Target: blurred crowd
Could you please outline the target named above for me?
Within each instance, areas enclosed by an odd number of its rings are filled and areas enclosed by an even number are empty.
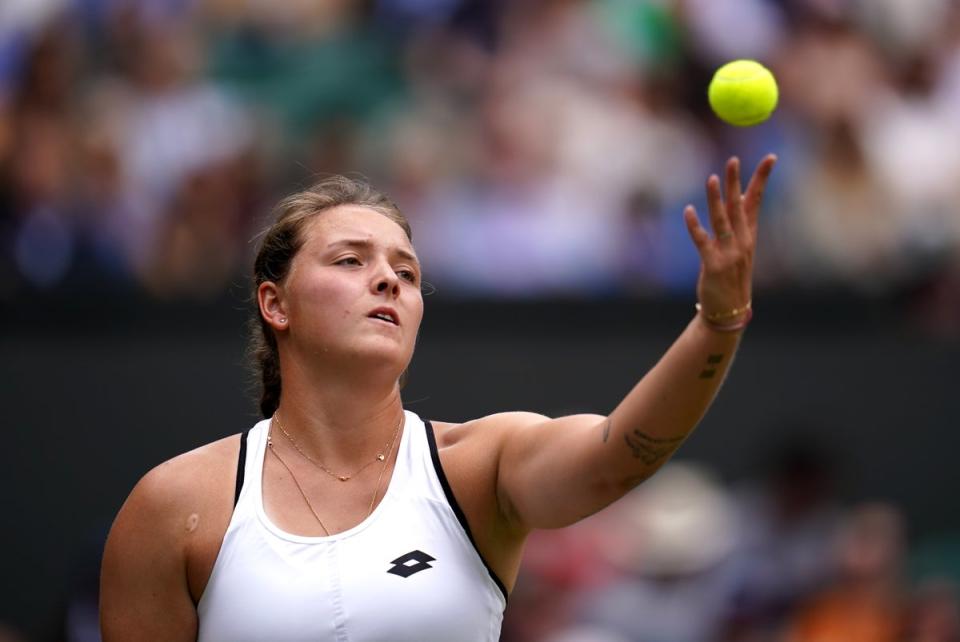
[[[690,201],[704,216],[703,180],[734,152],[751,166],[770,150],[781,157],[765,209],[757,278],[762,289],[839,287],[869,296],[906,293],[934,323],[960,325],[960,155],[960,3],[952,0],[283,0],[3,0],[0,14],[0,301],[24,291],[145,292],[162,299],[215,299],[248,272],[253,239],[275,200],[326,173],[361,174],[394,198],[410,218],[429,281],[457,296],[605,296],[690,292],[699,264],[682,222],[681,208]],[[744,130],[723,124],[710,113],[704,96],[711,74],[722,62],[744,57],[760,60],[780,79],[781,106],[768,123]]]
[[[778,458],[767,479],[749,484],[723,484],[702,465],[675,461],[609,509],[567,530],[536,532],[529,542],[521,577],[511,597],[504,628],[503,642],[959,642],[960,634],[960,536],[944,537],[910,544],[903,514],[894,503],[868,500],[844,506],[834,494],[830,472],[823,459],[801,449],[789,449]]]

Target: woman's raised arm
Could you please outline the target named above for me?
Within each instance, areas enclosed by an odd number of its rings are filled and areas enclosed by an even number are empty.
[[[652,370],[647,373],[608,416],[580,415],[552,419],[521,413],[499,416],[503,429],[498,465],[497,491],[502,512],[523,529],[566,526],[601,509],[653,474],[693,431],[715,397],[732,362],[743,330],[751,316],[751,287],[757,223],[762,194],[776,158],[770,154],[758,165],[745,194],[741,195],[738,159],[734,158],[726,163],[724,195],[717,176],[710,176],[706,185],[712,236],[700,223],[692,205],[683,212],[690,236],[702,259],[697,288],[700,311]]]

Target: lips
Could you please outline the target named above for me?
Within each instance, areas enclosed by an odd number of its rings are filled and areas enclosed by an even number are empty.
[[[397,313],[393,308],[385,307],[380,307],[375,309],[368,314],[368,318],[373,318],[399,326],[399,317]]]

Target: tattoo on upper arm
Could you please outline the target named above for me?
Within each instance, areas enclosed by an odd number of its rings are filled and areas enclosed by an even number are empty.
[[[686,436],[669,438],[657,438],[646,434],[636,428],[630,433],[623,434],[625,442],[631,449],[634,457],[642,460],[644,464],[651,465],[655,464],[673,452]]]
[[[713,366],[720,364],[724,358],[724,354],[709,354],[707,360],[707,364]],[[716,373],[716,368],[711,368],[709,367],[702,370],[699,376],[700,379],[712,379]]]
[[[611,429],[611,421],[608,417],[604,425],[602,436],[603,436],[603,441],[605,444],[608,440]]]

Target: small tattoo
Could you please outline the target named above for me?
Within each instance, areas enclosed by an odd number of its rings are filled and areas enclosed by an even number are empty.
[[[721,363],[725,355],[719,354],[712,354],[708,356],[707,363],[713,365]]]
[[[603,441],[605,444],[608,440],[611,428],[611,421],[608,417],[604,425],[603,434]]]
[[[679,444],[683,441],[686,437],[666,438],[656,438],[646,434],[639,430],[635,430],[630,434],[624,434],[625,443],[631,448],[634,457],[640,459],[647,465],[655,464],[674,451]]]
[[[699,379],[711,379],[715,375],[716,371],[715,369],[704,369],[700,374]]]

